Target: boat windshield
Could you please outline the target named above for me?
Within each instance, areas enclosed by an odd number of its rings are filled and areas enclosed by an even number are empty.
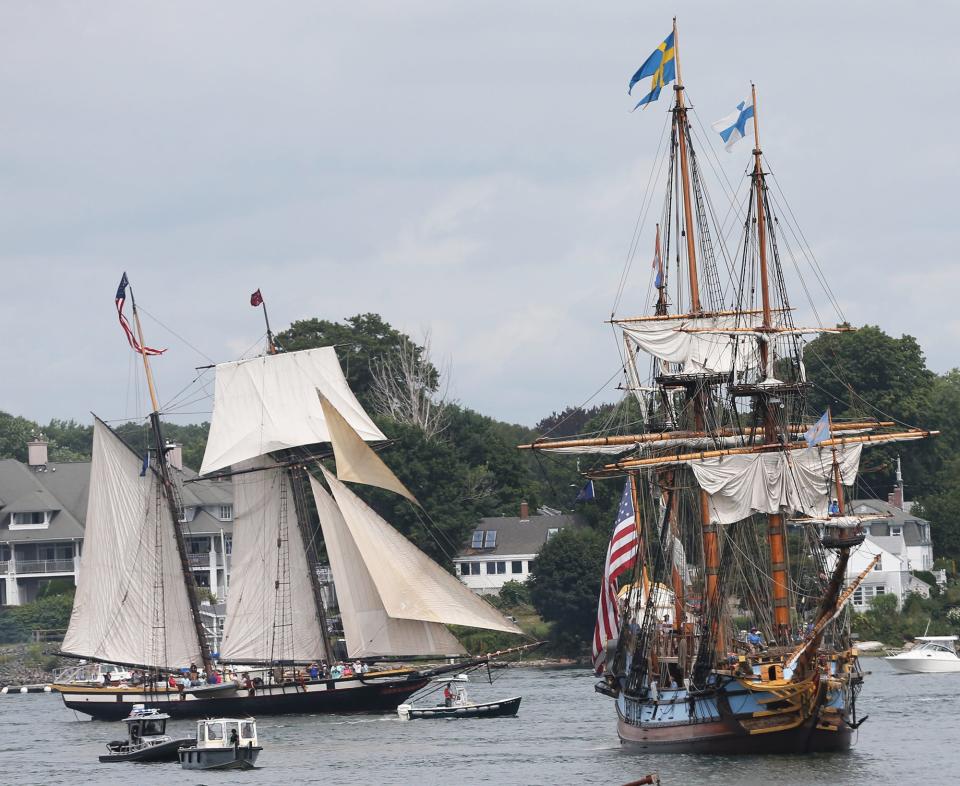
[[[926,642],[922,642],[914,648],[914,651],[940,651],[955,654],[955,650],[951,647],[939,642],[927,641]]]
[[[253,739],[255,736],[255,728],[253,722],[245,722],[241,724],[241,737],[244,739]]]
[[[222,740],[224,737],[223,724],[218,722],[216,723],[211,723],[207,724],[208,736],[208,740]]]
[[[145,735],[162,735],[164,732],[164,723],[160,720],[152,720],[144,722],[142,732]]]

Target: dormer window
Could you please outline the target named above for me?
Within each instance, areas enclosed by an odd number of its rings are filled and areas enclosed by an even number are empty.
[[[560,528],[548,528],[546,535],[546,541],[549,541],[560,532]]]
[[[25,512],[15,512],[11,514],[10,525],[10,530],[19,529],[44,529],[49,526],[50,518],[50,511],[29,511]]]
[[[495,530],[486,530],[484,538],[484,548],[496,548],[497,531]]]
[[[890,526],[890,536],[898,537],[902,536],[902,526]]]
[[[232,505],[220,505],[219,508],[219,521],[233,521],[233,509]]]
[[[477,530],[473,532],[471,543],[471,547],[475,549],[479,549],[483,547],[484,531],[482,530]]]
[[[181,523],[187,523],[191,522],[195,519],[196,508],[191,506],[183,508],[180,520]]]

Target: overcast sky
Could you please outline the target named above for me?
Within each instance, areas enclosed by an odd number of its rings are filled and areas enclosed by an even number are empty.
[[[453,396],[484,414],[531,425],[550,411],[589,400],[620,365],[608,319],[669,105],[670,90],[648,110],[631,114],[626,81],[680,17],[682,72],[699,121],[706,127],[747,95],[751,78],[759,84],[762,141],[771,165],[849,320],[917,336],[937,372],[960,365],[960,275],[957,268],[958,69],[955,45],[960,9],[956,3],[855,2],[753,3],[438,1],[376,2],[35,2],[8,0],[0,6],[0,262],[3,278],[0,409],[34,419],[133,416],[147,411],[134,354],[127,349],[113,309],[114,291],[125,269],[146,312],[147,343],[170,348],[154,367],[166,402],[195,378],[194,367],[247,354],[263,332],[261,313],[248,305],[250,292],[261,287],[276,331],[296,320],[374,312],[416,337],[432,330],[436,356],[452,364]],[[650,224],[619,312],[641,312],[649,290]],[[748,140],[727,156],[717,139],[709,139],[728,178],[737,182],[749,161]],[[211,405],[201,390],[180,405],[181,421],[203,421]],[[608,387],[593,402],[617,397]]]

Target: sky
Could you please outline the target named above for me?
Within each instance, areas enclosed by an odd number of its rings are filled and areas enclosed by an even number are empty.
[[[164,405],[181,422],[209,419],[211,376],[194,368],[255,353],[263,332],[262,314],[249,306],[249,293],[261,288],[276,332],[297,320],[376,312],[417,339],[430,332],[435,362],[449,366],[452,397],[483,414],[528,425],[565,406],[614,400],[620,358],[610,318],[669,108],[670,90],[652,107],[632,114],[627,80],[679,19],[682,75],[700,128],[725,115],[758,83],[761,139],[772,170],[849,321],[916,336],[938,373],[960,365],[960,273],[957,268],[958,62],[954,52],[960,5],[860,1],[791,3],[486,1],[328,2],[8,1],[0,5],[0,264],[6,291],[0,315],[0,410],[38,420],[136,417],[149,411],[140,369],[119,328],[112,298],[126,270],[143,313],[148,344],[169,349],[153,366]],[[647,219],[617,313],[642,313],[649,294],[653,225]],[[749,163],[750,141],[725,154],[719,138],[703,132],[719,171],[736,186]]]

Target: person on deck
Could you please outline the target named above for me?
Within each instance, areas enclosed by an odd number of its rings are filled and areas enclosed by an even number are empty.
[[[751,653],[755,653],[764,646],[765,643],[757,628],[753,626],[745,639],[750,649]]]
[[[444,697],[444,707],[451,707],[453,703],[454,693],[453,694],[451,683],[447,683],[444,689],[443,695]]]
[[[833,499],[830,504],[829,509],[829,516],[839,516],[840,512],[839,504],[837,499]]]
[[[320,674],[320,670],[319,666],[315,661],[308,666],[308,673],[311,680],[317,680]]]

